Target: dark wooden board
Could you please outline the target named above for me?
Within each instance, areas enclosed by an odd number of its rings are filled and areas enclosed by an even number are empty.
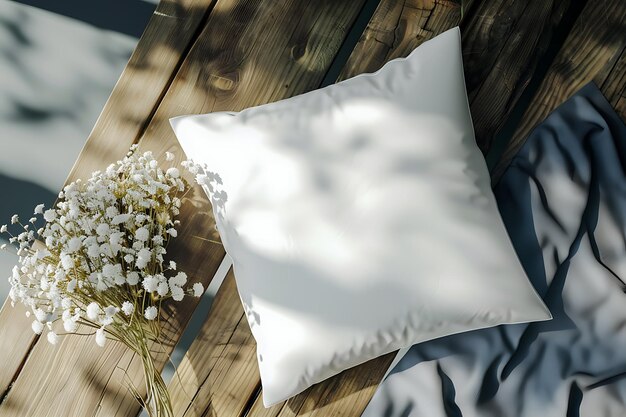
[[[490,149],[495,137],[515,107],[551,46],[555,41],[557,29],[564,24],[564,17],[576,7],[576,0],[557,0],[531,1],[506,0],[498,1],[478,2],[462,25],[463,43],[463,54],[468,96],[478,145],[485,154]]]
[[[624,76],[624,49],[626,45],[626,8],[623,0],[599,0],[588,2],[576,21],[565,42],[541,83],[534,97],[526,110],[493,174],[494,182],[498,180],[533,128],[547,117],[550,112],[567,99],[588,82],[594,81],[623,116]]]

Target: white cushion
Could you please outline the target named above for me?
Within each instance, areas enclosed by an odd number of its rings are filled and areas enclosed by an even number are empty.
[[[375,74],[362,75],[297,97],[233,113],[221,113],[173,118],[171,122],[186,156],[207,167],[213,181],[205,188],[212,198],[218,229],[227,252],[233,260],[237,285],[257,347],[264,402],[268,406],[284,400],[341,371],[397,349],[442,336],[501,324],[550,319],[550,314],[529,283],[511,245],[497,209],[484,160],[475,142],[463,77],[459,31],[457,27],[418,47],[408,58],[391,61]]]

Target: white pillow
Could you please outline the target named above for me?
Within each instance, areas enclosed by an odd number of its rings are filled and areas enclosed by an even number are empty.
[[[463,77],[459,31],[457,27],[418,47],[408,58],[391,61],[375,74],[362,75],[297,97],[233,113],[221,113],[173,118],[171,123],[186,155],[211,172],[205,189],[212,199],[217,224],[225,249],[232,258],[238,289],[256,342],[265,405],[270,407],[348,368],[397,349],[442,336],[501,324],[550,319],[550,313],[532,288],[514,252],[498,212],[483,157],[475,143]]]

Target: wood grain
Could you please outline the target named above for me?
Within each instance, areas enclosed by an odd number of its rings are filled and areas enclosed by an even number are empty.
[[[179,367],[170,387],[173,400],[175,416],[203,416],[207,415],[226,416],[238,416],[242,414],[247,403],[246,393],[255,393],[260,385],[256,355],[256,345],[250,331],[237,291],[233,273],[231,268],[217,294],[209,314],[210,319],[201,330]]]
[[[167,121],[170,117],[185,113],[198,113],[217,110],[235,110],[301,93],[318,86],[361,6],[362,1],[347,1],[339,5],[329,0],[313,4],[300,0],[287,0],[264,4],[254,1],[234,1],[222,0],[215,5],[203,31],[191,49],[140,140],[140,151],[151,150],[162,160],[166,151],[174,151],[182,159],[182,153]],[[124,377],[130,378],[141,393],[141,367],[134,356],[114,342],[102,351],[89,338],[66,338],[58,349],[43,343],[37,343],[0,409],[0,415],[65,416],[70,415],[125,416],[136,414],[139,408],[126,390]],[[208,241],[217,238],[210,206],[202,192],[196,188],[184,202],[181,214],[182,226],[178,238],[168,246],[169,253],[192,278],[208,283],[224,256],[223,247]],[[235,378],[237,374],[224,373],[221,365],[214,369],[210,377],[219,381],[218,387],[227,385],[226,381],[234,377],[236,398],[230,400],[225,396],[218,396],[226,401],[223,406],[214,398],[210,408],[229,409],[246,400],[257,388],[256,360],[246,360],[245,372],[254,374],[251,379]],[[158,366],[163,366],[166,355],[172,349],[196,305],[195,299],[171,307],[164,354],[158,357]],[[235,329],[234,338],[249,332],[246,322]],[[224,328],[226,321],[216,319],[215,324],[226,334],[232,334],[232,328]],[[232,358],[229,351],[220,363],[231,369]],[[237,296],[228,308],[241,305]],[[251,394],[246,394],[242,387],[250,383]]]
[[[502,127],[535,73],[540,62],[544,59],[549,46],[553,43],[557,27],[562,24],[567,11],[573,7],[570,0],[549,0],[537,2],[523,2],[512,0],[478,2],[475,8],[462,25],[464,66],[466,82],[477,143],[484,153],[489,150],[496,134]]]
[[[3,355],[2,364],[0,367],[0,403],[7,394],[23,365],[25,359],[26,353],[30,351],[36,340],[34,333],[30,329],[32,318],[25,317],[26,309],[22,304],[11,307],[11,300],[7,297],[0,312],[0,351]]]
[[[340,75],[338,81],[352,77],[361,73],[369,73],[377,71],[389,60],[401,57],[405,57],[414,49],[422,43],[447,30],[459,24],[460,20],[460,6],[458,2],[447,0],[382,0],[371,19],[367,27],[349,58]]]
[[[603,0],[587,3],[554,61],[530,104],[524,114],[521,122],[512,136],[507,148],[492,175],[494,183],[498,180],[533,128],[547,117],[549,113],[587,83],[592,81],[606,89],[605,93],[615,105],[620,106],[619,96],[623,95],[624,62],[622,57],[626,43],[626,8],[621,0]],[[605,84],[608,79],[614,80]]]
[[[351,368],[321,383],[315,385],[298,395],[281,404],[265,409],[260,394],[255,400],[250,411],[247,415],[251,417],[284,417],[305,416],[309,417],[346,416],[359,417],[363,412],[396,354],[395,352],[371,360],[359,366]]]
[[[65,183],[89,176],[92,171],[100,169],[122,157],[133,143],[137,141],[151,118],[162,96],[169,86],[173,76],[187,51],[187,46],[196,35],[199,29],[215,0],[169,0],[160,2],[151,18],[137,46],[100,115]],[[0,310],[0,347],[3,354],[3,361],[0,370],[0,403],[6,395],[17,373],[21,368],[37,338],[29,329],[31,320],[25,320],[23,307],[11,308],[8,302]]]
[[[613,107],[624,122],[626,123],[626,46],[624,46],[620,55],[615,64],[611,69],[605,81],[599,85],[599,87],[609,102]],[[599,78],[597,82],[601,81]]]

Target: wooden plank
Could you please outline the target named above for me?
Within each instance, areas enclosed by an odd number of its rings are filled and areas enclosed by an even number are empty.
[[[121,158],[132,144],[137,142],[149,122],[182,62],[215,3],[215,0],[166,0],[159,3],[130,59],[106,104],[68,177],[67,183],[79,178],[86,178],[95,170]]]
[[[174,400],[174,415],[179,416],[201,416],[206,415],[241,416],[248,401],[247,396],[257,391],[260,385],[256,355],[256,345],[250,331],[236,287],[234,276],[231,269],[217,294],[209,314],[210,320],[206,321],[189,351],[178,368],[177,374],[169,386]]]
[[[66,184],[78,178],[86,178],[94,170],[104,168],[107,164],[123,157],[132,143],[136,142],[153,114],[162,96],[169,85],[186,52],[187,46],[197,33],[215,0],[169,0],[160,3],[151,18],[136,48],[116,85],[68,177]],[[0,350],[3,354],[3,361],[0,370],[0,403],[6,395],[13,381],[37,339],[33,333],[26,330],[30,327],[30,320],[24,317],[25,309],[19,305],[13,308],[6,302],[0,313]]]
[[[30,329],[32,318],[25,317],[26,309],[21,303],[13,308],[10,306],[11,300],[7,297],[0,313],[0,351],[3,355],[2,364],[0,367],[0,402],[6,395],[23,364],[26,354],[32,347],[36,339],[34,334]]]
[[[620,106],[620,98],[616,95],[623,96],[624,63],[622,57],[626,43],[626,8],[622,0],[602,0],[587,3],[541,84],[532,101],[525,112],[522,119],[492,175],[494,182],[498,180],[533,128],[547,117],[554,109],[587,83],[593,80],[597,85],[606,87],[604,93]]]
[[[330,0],[313,4],[300,0],[284,0],[262,5],[256,1],[222,0],[215,5],[205,28],[183,64],[140,141],[140,150],[152,150],[162,159],[166,150],[182,153],[167,121],[169,117],[185,113],[197,113],[215,110],[234,110],[304,92],[319,85],[350,25],[362,5],[362,1],[348,1],[338,5]],[[0,416],[26,415],[51,416],[81,415],[124,416],[136,414],[139,408],[125,389],[123,378],[127,374],[141,392],[141,373],[138,361],[122,347],[112,342],[102,351],[90,340],[75,337],[65,339],[59,349],[43,343],[37,343],[0,410]],[[181,215],[183,226],[178,238],[168,248],[170,254],[191,277],[208,283],[224,256],[223,248],[206,240],[216,238],[210,206],[202,192],[197,187],[184,202]],[[172,328],[169,333],[171,341],[165,345],[166,352],[171,350],[196,304],[193,299],[171,309]],[[247,400],[245,390],[240,390],[234,403]],[[218,379],[223,378],[224,373],[217,373]],[[162,366],[164,362],[161,356],[158,366]],[[232,360],[229,351],[225,359]]]
[[[340,75],[338,81],[352,77],[361,73],[371,73],[376,71],[390,60],[401,57],[406,57],[411,51],[424,42],[460,23],[460,5],[459,1],[443,0],[382,0],[371,19]],[[468,8],[472,1],[466,1]]]
[[[293,417],[298,416],[317,417],[340,416],[360,416],[369,402],[377,387],[396,354],[394,352],[369,361],[357,367],[351,368],[321,383],[315,385],[304,392],[285,402],[266,409],[263,406],[261,396],[256,399],[248,415],[252,417]]]
[[[557,27],[562,24],[564,19],[575,7],[571,0],[549,0],[537,2],[523,2],[512,0],[479,2],[462,26],[463,40],[463,52],[466,83],[477,143],[484,153],[489,150],[496,134],[500,130],[536,72],[549,47],[554,41]]]
[[[624,47],[620,55],[605,81],[601,84],[599,86],[602,92],[624,122],[626,123],[626,47]]]

